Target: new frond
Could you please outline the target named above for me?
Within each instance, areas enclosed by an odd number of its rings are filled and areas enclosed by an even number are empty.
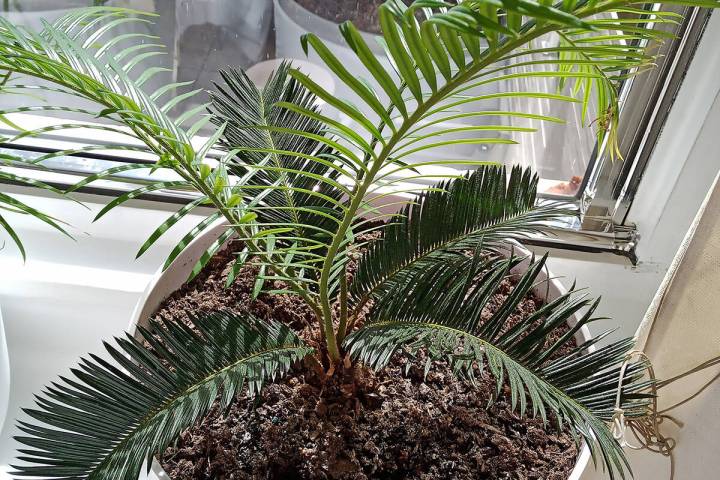
[[[347,179],[354,178],[356,172],[347,171],[353,166],[343,162],[343,154],[333,149],[334,141],[326,133],[324,124],[316,107],[316,97],[294,79],[288,76],[289,63],[283,63],[270,77],[264,87],[258,88],[241,69],[232,69],[220,72],[223,83],[217,85],[217,92],[211,93],[211,110],[214,124],[225,126],[221,143],[230,154],[226,164],[230,172],[240,178],[235,191],[245,199],[249,209],[257,215],[257,235],[273,235],[275,245],[274,254],[284,256],[291,253],[296,257],[307,256],[322,257],[340,221],[344,207],[343,197],[351,192],[339,181],[342,174]]]

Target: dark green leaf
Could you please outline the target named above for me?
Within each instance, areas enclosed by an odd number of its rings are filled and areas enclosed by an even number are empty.
[[[566,424],[587,443],[594,457],[601,456],[612,480],[619,473],[623,479],[629,465],[606,423],[613,418],[622,365],[634,343],[633,338],[619,341],[590,353],[550,356],[561,349],[576,331],[594,319],[593,312],[597,304],[571,291],[542,307],[535,313],[515,324],[509,322],[518,305],[538,284],[538,276],[544,268],[545,259],[530,263],[525,272],[517,274],[517,283],[489,318],[484,314],[514,267],[520,263],[518,258],[494,259],[484,256],[479,247],[473,255],[459,254],[452,258],[426,263],[425,268],[408,272],[378,299],[363,327],[347,337],[346,344],[352,357],[375,369],[384,367],[395,354],[413,355],[419,348],[424,348],[431,360],[445,360],[457,375],[473,381],[478,371],[476,365],[486,365],[496,381],[499,393],[505,383],[510,389],[510,405],[523,416],[531,406],[533,415],[547,419],[547,413],[553,413],[561,424]],[[629,419],[647,414],[648,402],[635,395],[647,385],[643,378],[644,366],[641,362],[628,368],[622,384],[621,405]],[[566,335],[565,328],[582,307],[590,309]]]
[[[422,102],[423,97],[419,80],[415,70],[415,64],[405,48],[399,32],[395,17],[391,12],[387,4],[383,4],[378,8],[378,12],[380,23],[383,33],[383,37],[387,44],[390,53],[403,79],[418,102]]]
[[[197,332],[180,323],[152,322],[149,329],[139,328],[141,340],[130,336],[115,339],[118,346],[104,344],[112,362],[93,354],[81,361],[79,367],[73,369],[74,379],[63,379],[46,388],[44,395],[37,398],[37,408],[26,410],[34,423],[18,422],[22,434],[15,439],[26,446],[19,459],[28,463],[15,467],[17,477],[137,480],[146,459],[160,453],[183,431],[205,415],[217,399],[224,409],[244,387],[254,394],[266,383],[286,373],[293,364],[312,352],[290,329],[277,322],[266,323],[253,317],[216,313],[200,317],[191,317]]]
[[[382,240],[371,245],[359,263],[351,289],[352,295],[362,304],[378,292],[389,288],[409,270],[425,268],[424,260],[430,257],[441,258],[454,258],[460,252],[472,250],[482,243],[486,249],[496,249],[510,240],[520,240],[533,233],[541,232],[545,223],[571,213],[554,205],[536,206],[537,185],[538,179],[529,169],[513,168],[509,180],[504,167],[482,166],[462,179],[442,183],[433,191],[423,193],[416,201],[406,207],[383,231]]]

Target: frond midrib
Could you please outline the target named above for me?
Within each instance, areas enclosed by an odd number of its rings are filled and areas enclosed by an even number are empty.
[[[76,70],[67,64],[47,57],[43,57],[43,62],[51,62],[57,66],[61,70],[70,70],[75,74],[82,77],[86,81],[91,83],[90,88],[83,89],[73,83],[63,81],[61,77],[52,77],[35,72],[31,70],[17,68],[7,71],[12,71],[62,86],[93,102],[108,108],[115,108],[115,106],[107,102],[102,94],[104,92],[108,92],[113,96],[120,96],[125,100],[132,103],[140,114],[142,111],[135,101],[123,93],[119,93],[107,88],[104,84],[84,73]],[[135,127],[135,122],[128,122],[122,121],[123,124],[130,127],[136,135],[138,135],[145,145],[152,149],[151,144],[142,137],[148,134],[152,134],[152,132],[146,132],[145,129],[140,130]],[[173,153],[177,160],[182,161],[182,155],[166,144],[163,138],[156,138],[156,140],[165,150]],[[160,125],[153,124],[164,132],[170,132]],[[126,114],[120,113],[121,118],[126,119]],[[154,150],[159,156],[161,152]]]
[[[204,385],[220,375],[233,369],[242,364],[270,353],[276,353],[295,352],[307,349],[309,354],[315,350],[306,346],[286,343],[280,346],[257,351],[238,360],[230,365],[218,370],[199,381],[194,383],[188,388],[174,395],[163,403],[158,406],[138,421],[133,427],[131,431],[106,454],[104,459],[95,466],[94,471],[101,471],[107,463],[116,453],[124,448],[138,432],[143,431],[160,412],[167,410],[172,410],[172,405],[183,397],[187,396],[200,388]]]

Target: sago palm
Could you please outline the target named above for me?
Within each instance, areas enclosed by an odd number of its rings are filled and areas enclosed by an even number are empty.
[[[432,359],[445,360],[459,376],[470,379],[482,366],[511,391],[511,404],[522,413],[554,418],[584,441],[613,478],[627,474],[627,461],[606,425],[614,413],[621,364],[632,345],[630,338],[596,349],[600,336],[557,358],[553,354],[594,318],[596,303],[573,289],[512,328],[506,320],[535,285],[546,259],[532,260],[507,299],[488,320],[479,314],[519,259],[512,254],[511,243],[544,230],[546,223],[569,213],[555,205],[537,205],[537,177],[529,171],[464,160],[422,160],[421,152],[456,144],[513,143],[500,134],[529,129],[511,126],[517,117],[550,122],[560,119],[517,111],[483,110],[483,102],[497,98],[539,98],[560,102],[577,102],[601,112],[597,140],[614,156],[620,83],[653,61],[646,47],[667,34],[648,23],[675,22],[674,15],[637,9],[633,0],[565,1],[555,5],[531,0],[468,0],[456,3],[418,0],[409,7],[391,0],[379,8],[379,16],[388,62],[378,60],[352,23],[341,24],[341,34],[366,71],[350,73],[319,38],[309,33],[302,40],[357,97],[354,103],[337,98],[292,65],[282,65],[260,89],[239,69],[227,69],[209,102],[172,119],[168,112],[196,92],[175,83],[147,93],[142,88],[160,69],[136,70],[142,60],[157,53],[157,46],[140,34],[111,35],[118,24],[148,20],[139,13],[104,7],[72,12],[37,34],[0,22],[0,69],[18,80],[30,75],[50,83],[47,87],[98,106],[86,109],[57,105],[52,107],[105,120],[96,127],[134,142],[80,148],[151,151],[158,159],[154,165],[123,165],[85,179],[74,188],[133,169],[172,169],[178,180],[153,182],[114,199],[97,216],[102,217],[116,206],[150,191],[168,188],[194,190],[198,197],[162,223],[140,249],[139,256],[183,217],[204,205],[215,211],[189,232],[172,252],[166,266],[198,235],[220,218],[228,227],[200,260],[195,273],[233,236],[244,244],[230,275],[251,258],[260,265],[257,289],[283,284],[269,293],[297,294],[315,313],[324,342],[315,350],[282,325],[222,313],[195,319],[196,332],[182,325],[153,323],[139,334],[153,348],[130,336],[106,347],[116,364],[92,355],[73,371],[76,378],[54,383],[27,413],[39,423],[22,423],[20,476],[135,480],[145,460],[163,451],[181,431],[196,422],[216,400],[226,407],[245,383],[255,392],[300,359],[310,358],[330,374],[349,361],[380,369],[393,357],[424,348]],[[628,418],[645,414],[643,365],[631,365],[621,383],[621,406]],[[563,92],[506,91],[478,96],[476,87],[533,77],[560,79]],[[504,118],[503,124],[446,128],[446,121],[477,117]],[[435,164],[475,170],[467,175],[427,174],[424,167]],[[214,134],[198,149],[190,142],[200,129],[215,124]],[[346,267],[361,246],[365,251],[350,282]],[[718,7],[717,0],[655,2]],[[414,181],[430,175],[440,183],[429,189]],[[378,207],[394,205],[399,213],[388,217],[377,213]],[[537,47],[537,38],[555,35],[553,46]],[[380,240],[363,244],[371,229],[380,229]],[[205,160],[211,150],[223,152],[217,160]],[[330,110],[337,110],[352,123],[337,120]],[[566,322],[576,314],[580,320],[567,331]],[[478,105],[477,109],[457,113],[458,106]],[[45,128],[23,133],[40,136]]]

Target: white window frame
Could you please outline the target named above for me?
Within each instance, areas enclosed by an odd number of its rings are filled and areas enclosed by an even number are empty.
[[[570,219],[555,230],[556,235],[552,239],[538,238],[532,240],[536,245],[588,252],[610,252],[626,258],[634,265],[637,261],[636,249],[638,242],[637,225],[628,214],[635,198],[659,134],[666,122],[667,116],[695,53],[711,14],[705,9],[679,7],[675,10],[687,14],[687,19],[681,28],[682,36],[678,41],[670,42],[663,46],[661,65],[656,70],[634,80],[623,91],[624,111],[629,112],[646,99],[641,95],[635,100],[632,95],[633,90],[653,93],[654,109],[643,111],[644,119],[634,115],[624,122],[621,114],[621,130],[631,132],[620,139],[624,161],[610,161],[604,154],[604,145],[594,151],[594,164],[575,198],[542,195],[546,198],[573,202],[583,216],[581,222]],[[117,152],[98,150],[73,156],[73,160],[79,158],[83,168],[67,168],[27,170],[23,167],[22,174],[56,185],[65,186],[74,184],[85,175],[106,169],[115,162],[154,162],[152,154],[132,151],[118,158]],[[26,151],[26,155],[77,148],[83,145],[109,143],[128,143],[129,137],[106,131],[74,129],[71,136],[62,133],[48,134],[40,138],[25,138],[12,146]],[[126,172],[111,180],[101,180],[84,189],[86,193],[113,195],[135,188],[141,176],[132,172]],[[17,113],[9,116],[12,121],[28,129],[61,123],[57,118]],[[187,202],[193,198],[193,193],[161,190],[143,197],[144,199],[174,202]],[[428,166],[422,174],[435,175],[458,172],[451,169],[438,166]],[[8,127],[0,124],[0,136],[11,136],[14,132]],[[199,146],[208,138],[197,136],[192,142]],[[221,152],[211,150],[208,161],[212,162]],[[543,180],[549,185],[556,183],[551,180]]]

